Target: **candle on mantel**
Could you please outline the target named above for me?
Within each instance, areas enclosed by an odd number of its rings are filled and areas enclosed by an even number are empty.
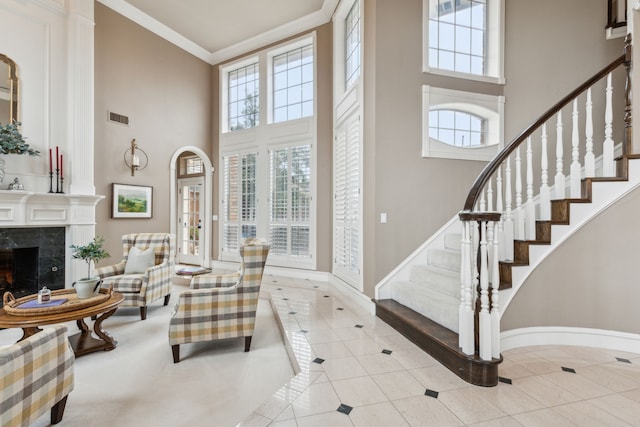
[[[60,147],[56,146],[56,172],[59,168],[59,148]]]
[[[63,155],[60,155],[60,177],[62,180],[63,176]]]
[[[52,150],[50,147],[49,152],[49,172],[52,173]]]

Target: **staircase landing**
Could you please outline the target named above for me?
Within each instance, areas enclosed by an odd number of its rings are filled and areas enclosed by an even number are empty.
[[[458,346],[458,334],[446,328],[403,305],[390,299],[373,300],[376,306],[376,315],[461,378],[472,384],[482,386],[495,386],[498,382],[498,365],[503,359],[494,359],[490,361],[485,361],[476,356],[467,356],[460,352]]]

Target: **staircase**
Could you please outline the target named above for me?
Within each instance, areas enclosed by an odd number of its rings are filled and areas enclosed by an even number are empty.
[[[599,213],[640,185],[640,157],[628,154],[631,139],[630,64],[630,41],[628,37],[625,53],[556,104],[504,148],[487,166],[473,185],[462,212],[443,227],[376,286],[376,314],[466,381],[476,385],[493,386],[498,383],[498,366],[500,362],[500,316],[530,273],[565,240]],[[612,71],[626,68],[627,85],[622,91],[625,95],[624,138],[619,156],[615,157],[612,133]],[[605,136],[601,154],[596,158],[593,152],[592,92],[606,76],[606,86],[602,96],[605,112],[604,124]],[[555,185],[549,185],[547,161],[548,127],[556,127]],[[563,110],[570,109],[566,116],[571,118],[570,173],[564,175]],[[532,140],[539,143],[541,171],[537,171],[538,193],[533,195]],[[586,118],[579,122],[578,102],[585,104]],[[584,140],[579,139],[579,127],[585,135]],[[584,162],[577,157],[584,151]],[[521,147],[526,148],[523,162]]]

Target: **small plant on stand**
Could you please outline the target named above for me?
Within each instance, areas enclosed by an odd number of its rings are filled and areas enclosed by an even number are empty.
[[[101,260],[110,257],[110,254],[103,248],[104,238],[100,236],[95,236],[93,241],[83,246],[71,245],[70,248],[74,251],[72,255],[72,259],[82,259],[88,264],[87,277],[80,280],[86,280],[91,279],[91,262],[96,263]]]

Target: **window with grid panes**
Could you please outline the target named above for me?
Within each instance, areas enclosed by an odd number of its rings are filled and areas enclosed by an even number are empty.
[[[360,72],[360,14],[359,1],[355,1],[348,14],[345,20],[345,85],[347,89],[358,79]]]
[[[487,0],[431,0],[429,10],[429,65],[434,68],[478,75],[485,75],[486,41],[486,22]]]
[[[447,109],[435,109],[429,112],[429,136],[439,141],[453,146],[462,147],[478,147],[486,144],[486,119],[467,112]]]
[[[226,252],[236,252],[240,243],[246,238],[256,236],[256,153],[230,155],[223,157],[223,177],[224,181],[223,188],[223,225],[222,250]]]
[[[296,257],[310,257],[311,199],[311,171],[310,167],[311,153],[311,145],[298,146],[270,150],[270,205],[269,238],[271,246],[270,253],[277,256]]]
[[[273,71],[273,123],[308,117],[314,115],[314,81],[313,58],[313,45],[309,44],[302,47],[293,49],[287,52],[274,56],[272,61]]]
[[[230,131],[256,127],[259,123],[259,63],[253,63],[228,72],[227,76],[228,80],[227,88],[228,92],[228,108],[227,112],[228,118],[228,128]]]

